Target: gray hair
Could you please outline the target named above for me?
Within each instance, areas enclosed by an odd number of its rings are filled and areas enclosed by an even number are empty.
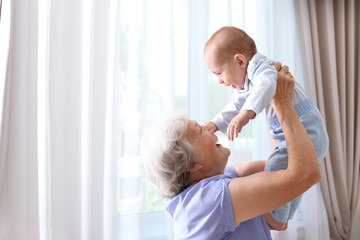
[[[181,192],[191,184],[189,169],[194,165],[195,152],[193,147],[184,136],[186,132],[189,121],[185,116],[185,112],[174,112],[167,115],[158,121],[149,126],[145,131],[141,144],[141,156],[144,161],[147,174],[150,180],[158,187],[159,191],[163,197],[168,198],[174,197]]]

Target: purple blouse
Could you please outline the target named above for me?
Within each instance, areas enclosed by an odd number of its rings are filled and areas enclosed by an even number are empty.
[[[267,240],[271,239],[270,230],[262,215],[243,222],[236,228],[233,215],[231,201],[228,189],[228,184],[230,180],[238,176],[235,170],[230,167],[226,167],[223,174],[204,179],[201,181],[192,185],[176,196],[167,200],[166,205],[167,210],[171,214],[174,221],[174,231],[175,239],[196,239],[201,240],[236,239]]]

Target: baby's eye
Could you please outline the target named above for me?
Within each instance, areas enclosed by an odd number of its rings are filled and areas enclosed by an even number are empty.
[[[221,71],[220,73],[217,73],[217,75],[221,75]]]

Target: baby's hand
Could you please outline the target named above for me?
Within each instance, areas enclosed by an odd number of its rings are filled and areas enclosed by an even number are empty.
[[[228,138],[229,141],[234,141],[234,135],[236,139],[237,138],[243,126],[245,126],[249,121],[249,120],[254,118],[256,114],[253,111],[249,110],[241,110],[239,114],[232,119],[227,129],[227,133],[226,134]]]
[[[208,122],[204,122],[202,125],[202,127],[211,132],[211,133],[215,133],[218,129],[215,124],[211,121],[206,121]]]

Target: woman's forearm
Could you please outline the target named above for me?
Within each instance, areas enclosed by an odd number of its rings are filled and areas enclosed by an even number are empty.
[[[237,173],[239,177],[243,177],[248,176],[255,173],[264,171],[265,166],[266,162],[265,160],[261,160],[257,161],[253,161],[230,166],[233,168],[234,168]]]

